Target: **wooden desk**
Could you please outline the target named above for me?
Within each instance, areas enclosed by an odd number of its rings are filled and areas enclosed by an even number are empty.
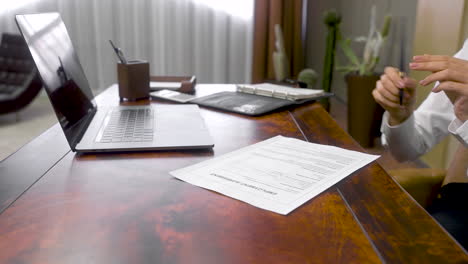
[[[309,104],[290,110],[255,118],[203,109],[202,113],[216,144],[213,150],[80,155],[70,152],[63,136],[56,125],[0,164],[0,186],[10,191],[0,194],[0,204],[3,210],[0,216],[0,263],[381,263],[429,263],[468,262],[467,254],[433,219],[400,188],[378,164],[374,163],[356,172],[286,216],[273,213],[172,178],[169,171],[190,165],[266,139],[279,134],[291,137],[363,151],[334,121],[318,104]],[[98,97],[99,104],[118,104],[117,89],[112,87]],[[209,93],[215,91],[217,86],[197,86],[197,93]]]

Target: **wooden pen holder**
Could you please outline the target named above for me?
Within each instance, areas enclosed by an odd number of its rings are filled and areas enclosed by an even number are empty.
[[[149,98],[150,87],[149,86],[150,80],[149,67],[149,63],[145,61],[141,61],[130,61],[126,64],[120,63],[117,64],[118,81],[119,89],[119,96],[121,101],[134,101]]]

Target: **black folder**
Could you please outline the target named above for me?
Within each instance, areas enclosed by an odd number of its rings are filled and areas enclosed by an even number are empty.
[[[290,106],[299,104],[332,96],[332,93],[325,93],[321,96],[309,99],[299,100],[294,101],[290,100],[271,97],[237,92],[221,92],[191,100],[189,103],[193,103],[207,107],[252,116],[256,116],[264,114]]]

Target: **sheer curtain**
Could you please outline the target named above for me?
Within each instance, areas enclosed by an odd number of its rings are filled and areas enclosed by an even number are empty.
[[[82,0],[78,1],[62,0],[16,0],[0,9],[0,32],[17,32],[13,14],[57,11],[61,13],[89,80],[91,86],[98,90],[103,89],[116,81],[116,58],[107,40],[112,39],[124,52],[127,58],[149,60],[152,75],[196,75],[198,83],[243,83],[250,82],[252,58],[253,0],[239,0],[235,1],[223,0],[98,0]]]

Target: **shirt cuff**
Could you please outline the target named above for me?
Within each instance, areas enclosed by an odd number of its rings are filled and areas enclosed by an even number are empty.
[[[415,122],[413,114],[403,122],[397,125],[393,126],[389,125],[389,113],[386,111],[383,116],[382,121],[381,127],[381,131],[384,135],[399,134],[405,134],[405,136],[409,135],[414,133],[414,122]]]
[[[463,122],[456,118],[449,124],[448,129],[448,131],[454,136],[466,147],[468,147],[468,121]]]
[[[398,161],[414,160],[424,153],[426,149],[423,141],[420,135],[417,131],[416,126],[416,120],[414,114],[412,114],[403,122],[398,125],[394,126],[390,126],[388,123],[389,116],[388,112],[385,112],[383,118],[381,129],[382,135],[382,144],[388,148],[394,158]]]

